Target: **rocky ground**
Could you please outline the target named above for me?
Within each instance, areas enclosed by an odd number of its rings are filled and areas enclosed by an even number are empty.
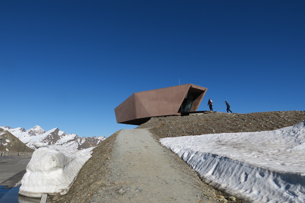
[[[244,114],[230,114],[214,112],[208,112],[200,114],[192,114],[188,116],[175,116],[154,118],[137,128],[149,128],[153,138],[157,141],[161,138],[166,137],[193,135],[212,133],[245,132],[272,130],[297,124],[305,120],[305,111],[289,111],[287,112],[268,112]],[[105,200],[105,202],[116,202],[121,195],[127,194],[125,189],[126,181],[122,182],[113,179],[116,175],[117,171],[113,170],[113,163],[117,155],[116,142],[119,131],[104,141],[95,148],[91,159],[84,165],[76,179],[70,190],[66,195],[62,196],[57,195],[48,197],[48,202],[72,202],[79,203],[77,202],[87,203],[100,202],[97,200]],[[201,187],[202,194],[205,198],[199,199],[195,202],[246,202],[231,196],[202,183]],[[166,148],[163,148],[167,155],[172,157],[174,167],[186,174],[193,177],[195,182],[200,179],[191,168],[179,158]],[[176,200],[165,202],[180,202]],[[159,187],[158,184],[153,187]]]
[[[183,136],[222,133],[241,132],[245,132],[268,131],[290,126],[297,124],[305,120],[305,111],[284,111],[264,112],[244,114],[212,112],[208,111],[204,113],[192,114],[188,116],[178,116],[158,117],[152,118],[147,122],[139,126],[138,128],[150,128],[150,131],[158,138]]]

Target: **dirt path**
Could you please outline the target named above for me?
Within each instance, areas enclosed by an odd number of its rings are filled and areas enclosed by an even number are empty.
[[[207,197],[206,193],[211,192],[210,196],[217,197],[209,186],[206,186],[204,194],[202,184],[194,179],[194,174],[189,174],[180,169],[173,157],[169,155],[167,149],[163,147],[153,139],[150,133],[147,129],[133,129],[131,130],[122,130],[117,136],[110,165],[109,165],[112,171],[112,176],[108,178],[110,182],[114,182],[116,185],[120,185],[119,191],[115,194],[108,191],[108,194],[95,200],[98,202],[132,202],[136,203],[149,202],[213,202],[211,197]]]

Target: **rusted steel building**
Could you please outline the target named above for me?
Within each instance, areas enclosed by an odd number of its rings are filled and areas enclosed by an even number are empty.
[[[208,88],[206,88],[191,84],[184,84],[186,85],[181,85],[158,89],[134,93],[118,106],[115,109],[116,119],[118,123],[139,125],[147,121],[152,117],[162,116],[179,115],[184,112],[191,112],[197,110]]]

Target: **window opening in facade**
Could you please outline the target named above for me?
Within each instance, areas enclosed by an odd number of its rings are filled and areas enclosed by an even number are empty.
[[[199,95],[200,97],[200,94],[196,93],[198,94],[194,93],[188,92],[182,103],[182,104],[178,112],[180,113],[183,112],[190,112],[192,106],[194,101],[198,98]]]

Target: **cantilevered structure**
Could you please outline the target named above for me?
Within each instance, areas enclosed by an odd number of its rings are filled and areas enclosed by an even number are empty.
[[[146,91],[134,93],[118,106],[115,109],[116,119],[118,123],[139,125],[147,121],[152,117],[162,116],[179,115],[184,112],[196,111],[198,108],[208,88],[206,88],[191,84],[187,84],[183,85],[175,86],[170,87]]]

